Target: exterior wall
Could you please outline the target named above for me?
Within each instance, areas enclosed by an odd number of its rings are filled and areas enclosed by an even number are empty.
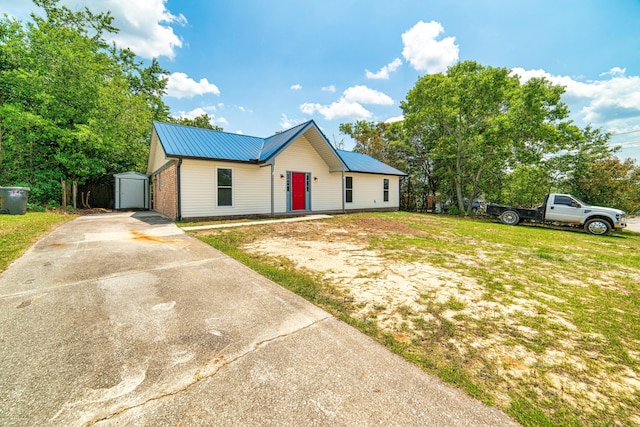
[[[152,209],[164,215],[173,220],[177,219],[178,208],[177,203],[177,165],[174,163],[152,176],[151,181],[153,202],[152,200]]]
[[[304,136],[301,136],[276,157],[274,167],[274,210],[276,214],[287,213],[287,197],[286,180],[287,172],[303,172],[311,174],[311,211],[342,211],[342,172],[330,172],[326,163]]]
[[[395,210],[399,209],[399,177],[391,175],[382,175],[345,172],[345,177],[353,177],[353,201],[350,203],[345,203],[345,210],[375,210],[373,209]],[[384,203],[383,192],[383,179],[389,179],[389,201]]]
[[[262,166],[247,164],[227,162],[217,162],[185,159],[182,163],[180,171],[181,189],[181,218],[200,218],[222,216],[267,215],[271,214],[271,199],[270,166]],[[217,168],[227,168],[232,170],[232,206],[217,206]]]
[[[160,144],[157,136],[154,130],[152,134],[150,145],[149,157],[148,162],[146,174],[151,175],[167,163],[168,160]]]

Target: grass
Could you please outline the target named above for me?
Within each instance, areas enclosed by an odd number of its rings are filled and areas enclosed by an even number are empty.
[[[4,271],[8,266],[12,262],[19,257],[32,245],[45,234],[57,225],[75,218],[75,215],[63,214],[52,211],[46,212],[28,212],[24,215],[0,215],[0,272]]]
[[[532,426],[639,425],[640,418],[640,235],[628,231],[601,238],[580,232],[529,226],[511,227],[489,221],[397,212],[344,215],[320,223],[275,225],[195,233],[203,240],[327,310],[376,339],[407,359],[486,403],[497,406],[522,424]],[[412,304],[387,302],[362,308],[348,293],[350,284],[329,280],[326,273],[304,269],[282,256],[259,255],[247,249],[247,245],[268,238],[277,237],[290,240],[293,248],[295,239],[327,241],[334,237],[324,232],[330,228],[351,231],[340,235],[351,243],[358,240],[363,249],[374,250],[388,265],[419,264],[433,266],[465,280],[456,290],[457,296],[442,293],[445,289],[420,291]],[[390,313],[398,317],[398,323],[392,326],[382,320]],[[384,280],[386,272],[377,272],[372,281]]]

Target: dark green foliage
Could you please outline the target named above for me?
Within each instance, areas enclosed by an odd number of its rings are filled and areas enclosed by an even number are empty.
[[[56,0],[33,0],[46,11],[45,18],[32,14],[30,22],[22,22],[6,17],[0,19],[0,185],[24,185],[31,188],[30,202],[41,204],[61,200],[61,181],[84,183],[109,183],[113,174],[129,170],[144,171],[148,154],[148,135],[152,119],[165,120],[168,111],[161,99],[166,83],[161,76],[166,73],[155,60],[145,69],[131,51],[109,46],[104,39],[105,34],[118,32],[112,25],[112,17],[109,12],[96,14],[87,9],[75,13]]]

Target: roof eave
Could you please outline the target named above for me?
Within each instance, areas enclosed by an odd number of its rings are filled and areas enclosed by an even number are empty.
[[[195,160],[217,162],[239,163],[246,164],[251,164],[260,165],[266,162],[258,159],[253,159],[243,160],[239,159],[219,158],[210,157],[194,156],[183,155],[175,154],[167,154],[165,157],[175,159],[182,159]]]

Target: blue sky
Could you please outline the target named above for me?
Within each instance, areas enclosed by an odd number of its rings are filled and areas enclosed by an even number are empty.
[[[636,0],[536,0],[393,0],[232,0],[62,0],[72,10],[87,5],[94,11],[110,9],[121,32],[114,38],[118,44],[132,48],[142,59],[156,57],[169,72],[167,102],[174,115],[194,116],[206,111],[226,131],[264,137],[313,118],[332,142],[344,140],[347,150],[353,146],[349,138],[339,133],[339,124],[359,120],[384,121],[400,119],[402,112],[399,105],[421,75],[446,71],[447,66],[463,60],[474,60],[486,66],[508,67],[524,78],[543,75],[567,88],[563,100],[570,106],[573,121],[581,127],[591,124],[614,134],[610,142],[624,147],[618,156],[640,158],[640,1]],[[29,1],[0,0],[0,10],[25,20],[35,8]]]

